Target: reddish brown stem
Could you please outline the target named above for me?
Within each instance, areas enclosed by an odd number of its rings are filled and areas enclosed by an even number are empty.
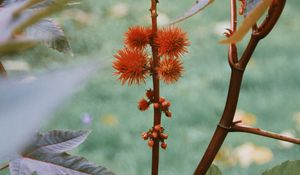
[[[153,83],[154,99],[153,103],[158,103],[159,101],[160,95],[160,91],[159,84],[160,84],[158,76],[156,70],[156,66],[157,68],[160,60],[160,59],[158,55],[158,47],[155,43],[154,41],[157,36],[158,27],[157,26],[157,5],[158,1],[156,0],[151,0],[151,6],[150,10],[152,21],[152,40],[151,44],[153,60],[153,76],[152,74],[153,79]],[[159,140],[155,139],[154,144],[152,150],[152,175],[158,175],[159,161]],[[154,121],[153,126],[162,124],[161,123],[161,113],[160,109],[154,108]]]
[[[300,139],[289,137],[275,133],[263,130],[259,128],[255,128],[247,126],[241,125],[239,125],[235,124],[237,125],[232,125],[230,129],[230,132],[242,132],[249,133],[262,136],[271,138],[288,142],[300,145]]]
[[[210,166],[223,143],[227,135],[231,128],[238,101],[243,75],[243,73],[252,55],[258,43],[262,37],[260,37],[259,33],[255,33],[255,31],[252,32],[251,38],[247,46],[240,59],[235,63],[235,58],[237,51],[235,45],[230,44],[229,51],[229,63],[232,69],[231,76],[227,98],[223,114],[207,149],[196,169],[193,175],[205,175]],[[275,5],[280,5],[283,7],[277,7],[275,12],[274,12],[266,19],[267,29],[263,29],[264,33],[269,33],[273,28],[281,13],[285,3],[285,0],[279,1],[282,3],[276,3],[271,6]],[[232,32],[235,28],[236,12],[236,0],[231,0],[231,22]]]
[[[7,73],[2,63],[0,61],[0,76],[3,77],[7,77]]]

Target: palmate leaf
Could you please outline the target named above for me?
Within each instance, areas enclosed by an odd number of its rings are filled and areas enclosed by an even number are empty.
[[[64,151],[69,151],[80,145],[83,141],[84,142],[90,132],[81,130],[77,131],[65,130],[55,130],[42,134],[40,134],[32,146],[28,147],[28,149],[23,151],[24,153],[20,156],[14,159],[9,162],[9,167],[11,175],[31,175],[32,173],[36,173],[40,175],[57,175],[61,174],[78,175],[113,175],[113,173],[109,171],[105,168],[89,162],[89,161],[82,157],[69,155]]]
[[[213,0],[197,0],[195,4],[183,15],[179,17],[170,23],[170,25],[180,22],[196,14],[201,11],[213,2],[215,1]]]
[[[222,174],[219,168],[215,165],[211,165],[211,166],[206,174],[207,175],[222,175]]]
[[[41,152],[51,154],[56,154],[65,152],[70,151],[75,148],[79,146],[80,144],[84,142],[90,133],[90,131],[85,131],[81,130],[77,131],[65,130],[53,130],[46,133],[39,135],[37,140],[34,146],[35,148],[31,154],[33,154],[36,152]]]
[[[264,172],[262,175],[299,175],[300,171],[300,160],[296,160],[298,161],[287,161],[283,163],[280,165],[276,166],[273,168]]]
[[[53,20],[48,18],[42,20],[36,24],[27,28],[25,31],[25,36],[29,38],[33,38],[37,37],[38,38],[42,38],[42,41],[45,45],[61,52],[68,53],[72,54],[72,50],[68,41],[68,40],[65,35],[63,30],[59,24]]]
[[[0,16],[1,20],[0,27],[0,49],[3,48],[1,54],[5,54],[10,52],[19,50],[19,48],[13,47],[7,47],[12,45],[9,40],[14,39],[13,43],[18,43],[25,44],[24,40],[35,41],[47,41],[48,45],[60,51],[70,52],[70,48],[69,44],[66,40],[62,31],[61,28],[53,23],[47,22],[41,23],[46,28],[44,31],[46,35],[41,35],[41,29],[40,30],[33,30],[34,28],[28,31],[31,35],[35,31],[35,34],[33,38],[27,38],[22,35],[23,31],[30,26],[38,22],[43,18],[61,9],[69,0],[53,0],[53,3],[43,8],[32,10],[25,10],[38,3],[43,0],[28,0],[9,4],[6,0],[6,6],[0,10]],[[56,37],[49,40],[50,36]],[[18,40],[18,38],[22,38],[22,40]],[[48,29],[46,33],[46,29]],[[21,33],[21,37],[19,37]],[[28,45],[30,45],[30,41]],[[4,44],[8,43],[8,45]]]
[[[274,0],[261,0],[261,2],[252,10],[250,14],[248,14],[241,25],[236,32],[233,33],[233,35],[226,39],[220,41],[221,45],[222,44],[236,43],[242,40],[243,38],[248,32],[252,27],[260,18],[268,8],[272,2]]]
[[[12,161],[11,160],[9,164],[10,174],[13,175],[30,175],[36,173],[39,175],[63,175],[61,174],[70,175],[115,175],[104,167],[91,163],[83,157],[76,156],[72,156],[65,153],[61,154],[42,154],[41,153],[28,157],[24,156],[16,159]]]

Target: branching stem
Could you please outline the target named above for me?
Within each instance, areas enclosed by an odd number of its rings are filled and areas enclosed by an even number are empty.
[[[216,156],[224,141],[228,133],[231,131],[232,127],[237,128],[244,132],[248,131],[250,133],[267,136],[271,136],[277,139],[287,139],[286,137],[280,136],[273,133],[266,132],[260,131],[253,129],[238,127],[236,127],[240,125],[233,125],[233,120],[237,105],[244,71],[256,47],[260,40],[266,36],[272,30],[281,14],[285,4],[286,0],[274,0],[273,4],[272,4],[268,13],[267,17],[261,26],[253,28],[253,31],[249,42],[240,59],[238,59],[237,53],[237,49],[235,44],[230,44],[229,47],[228,59],[231,69],[231,75],[226,103],[222,116],[219,123],[209,144],[203,156],[194,173],[194,175],[205,175],[211,164]],[[236,0],[231,0],[231,32],[234,32],[236,29]],[[293,140],[297,142],[297,139]]]
[[[300,139],[289,137],[279,134],[263,130],[259,128],[255,128],[243,125],[233,124],[235,125],[232,125],[229,131],[232,132],[243,132],[258,135],[271,138],[288,142],[300,145]]]

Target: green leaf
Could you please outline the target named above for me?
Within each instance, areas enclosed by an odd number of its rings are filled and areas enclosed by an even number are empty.
[[[265,171],[262,175],[299,175],[300,169],[300,160],[295,160],[297,161],[287,161],[283,163],[280,165],[276,166],[269,170]]]
[[[201,11],[213,2],[215,1],[213,0],[197,0],[195,4],[185,13],[181,16],[176,19],[172,22],[169,24],[171,25],[182,21],[200,12]]]
[[[85,131],[81,130],[77,131],[65,130],[53,130],[41,135],[40,136],[40,137],[35,144],[35,148],[33,152],[41,152],[51,154],[56,154],[65,152],[70,151],[78,146],[85,141],[87,137],[90,133],[90,131]]]
[[[211,165],[211,166],[206,174],[207,175],[222,175],[222,174],[219,168],[215,165]]]
[[[10,162],[9,167],[11,175],[20,175],[18,174],[27,175],[31,175],[32,173],[36,173],[40,175],[57,175],[61,174],[78,175],[115,175],[104,167],[91,163],[83,157],[76,156],[72,156],[67,154],[38,154],[28,157],[21,157],[14,160]]]

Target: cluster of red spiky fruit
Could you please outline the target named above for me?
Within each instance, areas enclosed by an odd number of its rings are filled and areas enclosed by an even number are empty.
[[[143,83],[148,76],[154,75],[158,75],[158,78],[167,84],[173,83],[179,80],[183,72],[183,65],[180,58],[183,54],[187,52],[187,47],[189,44],[186,33],[176,26],[159,29],[154,35],[152,29],[139,26],[129,28],[129,29],[125,34],[124,44],[125,48],[121,49],[114,57],[117,59],[113,61],[113,67],[116,71],[114,75],[118,75],[123,86],[126,82],[129,85]],[[159,98],[158,102],[154,100],[154,93],[152,89],[146,90],[146,98],[142,98],[138,103],[138,108],[142,111],[146,111],[151,104],[156,111],[162,111],[168,118],[172,117],[172,114],[169,109],[171,105],[171,102],[162,97]],[[167,145],[164,140],[168,138],[168,135],[164,133],[164,128],[159,125],[155,125],[152,129],[142,134],[143,139],[147,140],[149,139],[148,143],[149,147],[153,147],[154,143],[161,142],[161,148],[166,149]],[[158,64],[153,64],[155,60],[145,51],[148,44],[153,48],[157,48],[158,53],[154,57],[159,60]]]
[[[152,89],[150,89],[146,91],[146,95],[147,99],[143,98],[138,102],[138,109],[142,111],[146,111],[152,103],[155,109],[158,109],[165,113],[166,116],[168,117],[172,117],[172,113],[170,112],[169,107],[171,106],[171,102],[167,100],[163,97],[160,97],[159,101],[158,103],[154,103],[154,94]]]
[[[161,142],[161,148],[166,149],[167,147],[167,143],[166,145],[165,141],[168,137],[168,135],[164,133],[164,128],[159,125],[155,125],[155,126],[148,130],[148,132],[141,133],[143,134],[141,135],[144,140],[148,140],[148,145],[151,149],[153,147],[154,143],[156,140],[160,142]]]
[[[115,75],[118,75],[120,80],[122,84],[128,83],[129,85],[134,84],[139,84],[144,82],[147,77],[155,72],[160,76],[158,77],[167,84],[175,83],[182,75],[183,71],[183,66],[180,57],[188,51],[186,47],[190,44],[187,38],[187,34],[177,27],[168,27],[160,29],[157,33],[157,37],[152,37],[152,29],[139,26],[130,27],[125,34],[124,45],[125,43],[125,48],[121,50],[114,56],[116,59],[113,63],[113,68],[116,69]],[[152,63],[152,58],[149,57],[146,51],[146,45],[156,45],[158,48],[158,55],[162,58],[158,66],[158,67],[153,68]]]

